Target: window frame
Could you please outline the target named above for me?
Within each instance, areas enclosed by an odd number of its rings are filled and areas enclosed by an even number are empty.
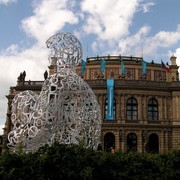
[[[128,152],[132,151],[137,152],[138,146],[138,138],[136,133],[132,132],[130,133],[128,133],[126,137],[126,141],[127,151]]]
[[[147,107],[148,115],[147,113],[148,117],[148,120],[151,121],[158,121],[159,119],[159,112],[158,101],[154,98],[150,98],[148,101],[148,109]]]
[[[138,119],[138,103],[136,99],[137,98],[131,97],[127,99],[126,104],[126,120],[131,121],[131,120],[133,121],[137,121]]]

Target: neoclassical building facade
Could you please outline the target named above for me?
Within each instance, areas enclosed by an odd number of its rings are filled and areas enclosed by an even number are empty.
[[[176,63],[176,57],[172,56],[170,59],[170,70],[168,71],[162,68],[162,64],[156,63],[154,61],[146,63],[146,73],[144,74],[142,70],[142,64],[143,58],[139,57],[115,56],[99,56],[95,57],[88,57],[86,60],[86,70],[82,75],[82,66],[80,65],[76,68],[76,72],[88,83],[95,93],[101,109],[102,115],[101,145],[104,150],[108,151],[112,150],[125,152],[128,151],[136,151],[144,153],[148,152],[157,153],[164,153],[170,150],[180,148],[180,113],[179,109],[180,105],[180,84],[178,71],[178,67]],[[18,78],[17,86],[11,87],[7,96],[8,101],[7,116],[4,131],[4,143],[7,144],[7,135],[11,128],[11,103],[14,96],[18,93],[25,90],[32,90],[38,93],[41,91],[43,81],[26,81]],[[108,104],[107,79],[113,79],[114,83],[113,100],[113,119],[107,119]],[[49,67],[49,75],[52,75],[55,71],[55,67],[52,63]],[[102,58],[105,62],[105,68],[103,72],[100,69]],[[122,74],[122,61],[124,70]]]

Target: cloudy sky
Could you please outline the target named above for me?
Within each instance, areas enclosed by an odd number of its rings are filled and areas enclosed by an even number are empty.
[[[84,60],[86,55],[90,56],[105,55],[122,55],[143,56],[146,61],[153,60],[158,63],[161,59],[165,62],[169,62],[169,58],[173,53],[177,58],[177,64],[180,65],[180,14],[179,10],[180,4],[180,0],[92,0],[0,0],[0,68],[0,126],[3,127],[5,122],[7,105],[7,101],[5,97],[8,93],[10,86],[16,85],[17,78],[21,72],[25,70],[27,75],[25,80],[43,80],[44,71],[48,69],[48,50],[45,43],[48,38],[58,32],[70,32],[79,38],[83,46]]]

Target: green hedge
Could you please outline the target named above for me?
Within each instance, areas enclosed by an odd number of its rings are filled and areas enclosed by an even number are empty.
[[[50,147],[46,145],[34,153],[28,153],[28,154],[20,152],[15,154],[7,151],[0,156],[0,179],[13,179],[17,180],[24,179],[26,180],[31,179],[35,180],[42,179],[52,180],[61,179],[66,180],[71,179],[71,180],[75,179],[79,180],[83,179],[102,180],[114,180],[119,179],[126,180],[167,180],[171,179],[175,180],[180,178],[180,151],[176,151],[170,152],[166,154],[151,154],[129,153],[125,153],[117,152],[113,154],[102,152],[95,151],[91,149],[86,149],[82,146],[72,145],[62,145],[55,143]]]

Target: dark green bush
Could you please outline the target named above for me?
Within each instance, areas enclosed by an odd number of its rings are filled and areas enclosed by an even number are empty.
[[[170,152],[166,154],[149,154],[131,153],[133,152],[125,153],[117,152],[114,154],[104,152],[100,152],[85,148],[81,145],[61,145],[56,142],[50,147],[47,145],[41,148],[35,153],[30,153],[26,154],[21,152],[16,154],[8,151],[4,153],[0,156],[0,179],[14,179],[23,180],[34,179],[41,180],[48,179],[46,180],[64,179],[79,180],[83,179],[92,180],[99,180],[103,179],[108,180],[153,180],[167,180],[171,179],[175,180],[180,178],[180,151],[176,151]]]

